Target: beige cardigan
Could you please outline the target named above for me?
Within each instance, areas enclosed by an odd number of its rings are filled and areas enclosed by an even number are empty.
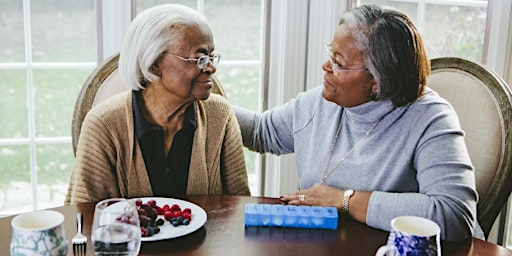
[[[152,196],[152,190],[142,154],[134,130],[131,90],[115,96],[93,108],[87,115],[83,123],[78,146],[75,166],[72,173],[66,197],[65,204],[99,201],[106,198],[119,197],[127,198]],[[220,95],[211,94],[208,100],[196,101],[197,128],[194,135],[189,172],[187,195],[200,194],[227,194],[250,195],[240,130],[232,109],[228,101]]]

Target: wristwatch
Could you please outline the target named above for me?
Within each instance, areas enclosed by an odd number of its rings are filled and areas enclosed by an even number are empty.
[[[346,190],[344,191],[342,207],[341,212],[342,214],[347,215],[349,214],[349,200],[354,194],[354,190]]]

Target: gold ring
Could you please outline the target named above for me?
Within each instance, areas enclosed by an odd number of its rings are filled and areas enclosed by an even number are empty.
[[[298,195],[298,199],[300,202],[304,202],[305,199],[305,195],[301,194],[302,195]]]

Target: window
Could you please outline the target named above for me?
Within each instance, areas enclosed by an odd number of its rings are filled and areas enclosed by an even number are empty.
[[[62,205],[74,159],[70,141],[70,129],[74,100],[83,82],[96,65],[96,21],[94,1],[68,0],[40,0],[36,1],[0,0],[0,17],[1,23],[0,34],[4,39],[0,44],[0,86],[3,92],[0,101],[3,110],[0,114],[0,122],[3,126],[0,130],[0,215],[9,214]]]
[[[261,77],[263,4],[262,0],[229,1],[225,0],[170,1],[36,0],[0,0],[1,37],[10,39],[1,41],[0,54],[0,84],[4,92],[0,99],[0,103],[3,108],[0,118],[3,127],[0,131],[0,215],[5,215],[62,205],[67,189],[67,185],[74,163],[70,134],[72,114],[76,98],[83,83],[97,64],[97,55],[105,59],[120,48],[125,29],[129,23],[131,14],[161,3],[180,3],[197,9],[207,17],[212,28],[217,52],[223,54],[217,73],[231,103],[259,111]],[[258,154],[247,151],[246,158],[252,194],[257,196],[260,192],[260,160]],[[99,21],[103,23],[97,24],[97,15],[103,15]]]
[[[356,5],[371,4],[375,4],[391,6],[401,10],[409,15],[413,20],[423,36],[425,43],[427,53],[430,58],[452,56],[459,57],[481,63],[483,62],[483,57],[485,29],[487,14],[487,0],[445,1],[432,1],[427,0],[423,1],[413,0],[388,0],[384,1],[374,0],[359,0]]]

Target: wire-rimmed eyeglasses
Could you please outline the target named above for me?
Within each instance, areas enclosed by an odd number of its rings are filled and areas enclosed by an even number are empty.
[[[339,63],[336,60],[333,56],[332,47],[333,46],[329,44],[325,46],[326,51],[328,52],[328,56],[334,75],[336,75],[336,76],[341,72],[347,72],[368,71],[368,69],[366,68],[361,68],[353,69],[347,68],[343,66]]]
[[[207,67],[210,62],[216,67],[218,64],[220,60],[220,54],[216,54],[212,56],[206,55],[204,55],[196,59],[190,58],[185,58],[173,53],[169,53],[174,56],[175,56],[184,61],[192,63],[196,63],[197,67],[202,70],[203,69]]]

